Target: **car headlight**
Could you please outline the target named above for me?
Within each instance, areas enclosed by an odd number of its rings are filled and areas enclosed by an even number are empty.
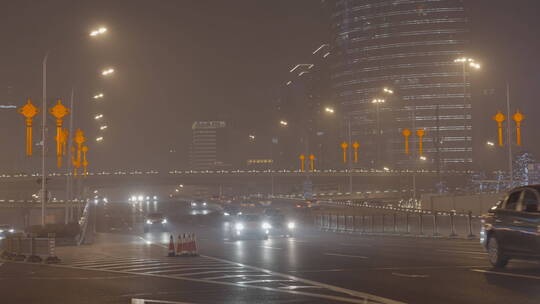
[[[262,228],[265,229],[270,229],[271,227],[271,225],[269,223],[265,222],[263,223],[262,224]]]
[[[150,220],[146,220],[146,224],[152,224],[152,221]]]
[[[239,230],[243,230],[244,229],[244,225],[241,223],[236,223],[235,225],[235,229]]]
[[[224,212],[224,216],[229,216],[231,215],[227,212]]]
[[[191,204],[192,207],[196,207],[197,205],[197,203],[193,202]]]
[[[290,229],[294,229],[295,227],[295,223],[293,222],[289,222],[287,225],[288,228]]]
[[[163,224],[167,223],[167,219],[163,219],[161,223]]]
[[[10,233],[14,233],[14,229],[10,229],[8,230]]]
[[[201,205],[206,206],[207,206],[207,203],[205,202]]]
[[[0,233],[3,233],[5,231],[2,229],[0,229]]]

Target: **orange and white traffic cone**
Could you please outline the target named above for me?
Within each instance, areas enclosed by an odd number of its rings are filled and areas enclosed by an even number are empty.
[[[173,257],[177,254],[175,254],[175,249],[173,237],[174,236],[170,235],[170,238],[168,250],[168,255],[169,257]]]
[[[188,251],[189,241],[187,236],[188,235],[184,233],[182,236],[182,246],[181,255],[184,256],[188,255]]]
[[[192,237],[192,242],[191,255],[193,256],[197,256],[198,254],[197,242],[195,234],[193,232]]]
[[[176,256],[180,256],[182,254],[183,248],[183,239],[181,234],[177,236],[179,237],[178,238],[176,250]]]

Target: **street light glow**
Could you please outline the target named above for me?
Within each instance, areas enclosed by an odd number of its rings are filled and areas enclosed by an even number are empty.
[[[492,147],[490,146],[495,146],[495,143],[491,141],[487,141],[486,144],[486,145]]]
[[[99,119],[103,118],[103,114],[96,114],[94,118],[95,120],[99,120]]]
[[[423,161],[427,160],[427,157],[425,156],[420,156],[419,159]]]
[[[281,120],[280,123],[280,125],[285,126],[289,125],[288,124],[288,122],[284,120]]]
[[[471,63],[470,61],[469,66],[476,69],[480,69],[481,65],[480,67],[480,64],[472,62]]]
[[[384,89],[383,87],[383,92],[389,94],[393,94],[394,92],[393,90],[386,87]]]
[[[253,141],[254,139],[255,141],[255,135],[250,134],[249,137],[249,139]]]
[[[104,125],[100,127],[100,130],[104,130],[108,128],[108,126],[106,125]]]
[[[95,30],[91,31],[89,35],[92,36],[96,36],[101,35],[107,32],[107,28],[103,27],[101,27]]]
[[[384,103],[385,101],[384,99],[376,98],[372,100],[372,103],[377,104]]]
[[[96,99],[100,99],[104,97],[104,94],[102,93],[101,93],[94,95],[93,98]]]
[[[325,110],[325,112],[333,114],[335,111],[332,107],[326,107]]]
[[[114,69],[113,68],[109,68],[104,70],[103,70],[101,74],[104,76],[106,76],[110,74],[114,73]]]
[[[96,140],[98,142],[104,141],[103,140],[104,138],[100,136],[101,137],[97,137]]]
[[[387,167],[383,167],[383,170],[387,172],[391,170]]]

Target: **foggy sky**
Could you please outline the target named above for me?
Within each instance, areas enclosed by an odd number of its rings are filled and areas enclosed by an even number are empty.
[[[328,38],[319,0],[192,0],[43,1],[0,1],[0,35],[3,39],[0,60],[0,104],[22,105],[28,97],[41,104],[41,61],[45,52],[50,49],[48,97],[51,101],[59,96],[67,101],[72,87],[76,89],[76,125],[88,130],[90,139],[95,138],[97,126],[91,119],[92,114],[99,112],[104,114],[109,127],[102,145],[90,144],[90,161],[96,161],[99,168],[151,168],[180,167],[186,164],[192,121],[207,119],[226,119],[247,133],[262,132],[272,121],[269,112],[291,65],[304,62],[312,50]],[[540,126],[537,117],[540,113],[537,99],[540,76],[540,21],[537,17],[539,6],[535,0],[506,1],[502,0],[466,0],[471,13],[472,35],[471,57],[482,63],[483,69],[474,79],[474,89],[497,88],[491,104],[480,104],[486,117],[476,117],[488,134],[495,124],[488,119],[505,104],[500,85],[507,79],[511,80],[513,105],[526,115],[524,126],[524,147],[540,156],[540,144],[534,141],[535,132]],[[0,154],[0,171],[15,171],[35,166],[24,158],[24,120],[16,111],[0,109],[1,125],[0,134],[3,150]],[[90,29],[105,24],[109,29],[108,35],[99,40],[91,40],[85,35]],[[108,80],[99,78],[98,71],[105,66],[114,66],[118,73]],[[99,105],[94,104],[90,96],[99,91],[106,93],[106,99]],[[171,147],[178,151],[173,156],[168,152]]]

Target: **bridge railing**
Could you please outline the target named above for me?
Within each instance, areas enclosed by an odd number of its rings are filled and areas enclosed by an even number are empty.
[[[406,211],[398,210],[400,211],[375,213],[373,212],[357,215],[347,215],[342,213],[330,212],[319,213],[315,217],[315,226],[322,231],[326,231],[342,233],[373,234],[404,235],[408,236],[431,237],[478,238],[481,225],[481,217],[472,215],[471,211],[467,213],[443,212],[430,212],[419,210],[416,211],[412,210]]]

